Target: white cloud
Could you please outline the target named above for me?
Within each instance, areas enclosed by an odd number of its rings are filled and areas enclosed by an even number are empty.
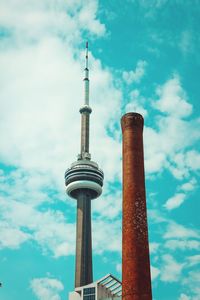
[[[182,225],[178,224],[174,222],[170,222],[167,227],[167,229],[163,237],[166,239],[177,238],[175,239],[182,238],[186,239],[193,238],[198,238],[200,237],[199,233],[195,230],[185,227]]]
[[[185,240],[169,239],[171,240],[167,240],[165,244],[165,247],[172,250],[176,250],[176,249],[184,251],[187,250],[199,250],[200,248],[200,241],[196,240]]]
[[[200,170],[200,154],[199,152],[195,150],[191,150],[186,153],[186,163],[190,169],[195,170]]]
[[[122,263],[116,265],[116,271],[121,274],[122,270],[122,265],[120,264]]]
[[[179,300],[191,300],[191,297],[190,297],[185,294],[181,294],[179,298]]]
[[[73,255],[75,252],[75,224],[68,223],[64,218],[61,212],[57,211],[52,212],[50,211],[43,213],[38,213],[34,216],[38,218],[39,223],[38,226],[33,227],[34,233],[33,235],[35,240],[42,248],[44,252],[50,250],[54,255],[56,257],[64,256],[69,255]],[[44,220],[39,220],[40,217]],[[37,224],[33,224],[33,226],[35,225]]]
[[[156,253],[160,245],[159,243],[154,242],[150,242],[149,244],[150,252],[151,254]]]
[[[2,173],[0,176],[0,195],[2,195],[2,202],[5,195],[9,198],[17,200],[15,201],[23,202],[32,206],[36,207],[40,205],[45,202],[50,203],[54,201],[53,197],[50,198],[47,192],[48,189],[49,195],[55,187],[53,181],[44,174],[38,171],[27,171],[18,168],[5,173],[2,169]],[[57,198],[58,197],[59,190],[56,194]]]
[[[0,129],[2,140],[2,146],[0,152],[0,156],[3,161],[7,163],[16,165],[26,169],[34,169],[47,174],[47,176],[52,177],[55,185],[60,185],[62,175],[73,159],[75,160],[79,150],[79,138],[73,139],[74,136],[80,137],[80,117],[78,110],[82,103],[82,83],[80,62],[74,60],[72,56],[73,48],[65,49],[64,45],[58,40],[47,39],[36,45],[18,50],[14,51],[10,51],[0,56],[0,63],[5,75],[2,84],[4,86],[0,106],[4,116],[1,120]],[[108,135],[106,129],[118,113],[114,108],[120,100],[120,94],[113,86],[111,73],[103,70],[99,62],[95,60],[91,57],[93,67],[95,70],[95,74],[93,74],[91,94],[93,113],[91,116],[91,154],[95,153],[97,159],[100,165],[104,170],[106,175],[106,179],[113,180],[115,176],[119,177],[121,144]],[[102,145],[107,145],[107,151],[103,151]],[[15,127],[15,131],[10,124],[11,120]],[[8,67],[15,64],[14,70]],[[116,111],[112,116],[109,111]],[[104,126],[102,126],[102,120],[104,120]],[[10,78],[6,82],[5,78]],[[109,104],[106,99],[110,99]]]
[[[46,171],[49,177],[58,178],[56,175],[64,173],[64,167],[65,163],[64,152],[67,148],[69,154],[74,153],[71,144],[66,141],[70,138],[67,134],[67,126],[66,118],[70,123],[73,119],[78,121],[75,113],[75,107],[72,108],[70,113],[67,106],[69,99],[80,96],[80,90],[75,87],[75,83],[70,78],[67,68],[72,68],[74,74],[78,73],[79,67],[77,63],[70,58],[71,54],[65,52],[59,41],[46,40],[31,49],[27,48],[10,52],[0,55],[0,63],[5,62],[5,76],[13,76],[5,83],[2,97],[1,108],[6,115],[1,121],[0,125],[0,129],[2,136],[3,146],[0,154],[3,161],[9,164],[13,164],[21,167],[25,169],[34,169],[42,172]],[[11,72],[6,66],[15,64],[15,69]],[[11,120],[15,127],[15,132],[10,125]],[[74,129],[78,132],[78,122]],[[63,78],[68,77],[68,80]]]
[[[188,177],[189,176],[191,172],[198,172],[200,168],[200,155],[198,151],[194,150],[191,150],[183,152],[174,154],[173,163],[169,168],[170,170],[174,176],[176,178],[181,180]],[[195,126],[194,128],[194,129],[190,128],[191,132],[190,131],[190,135],[195,142],[196,138],[193,134],[195,131]],[[197,122],[196,125],[197,126],[199,126]],[[188,133],[189,135],[189,130]],[[182,151],[184,150],[183,148]]]
[[[197,184],[197,180],[194,178],[191,179],[191,180],[183,184],[179,187],[179,189],[185,192],[187,192],[191,191],[195,189]]]
[[[160,274],[160,270],[157,268],[153,266],[151,266],[151,279],[152,281],[156,279],[159,275]]]
[[[157,94],[159,97],[159,99],[154,105],[157,109],[164,113],[170,114],[172,116],[186,117],[190,115],[192,112],[192,104],[188,103],[186,94],[181,85],[179,77],[175,74],[174,77],[168,81],[161,87],[157,88]]]
[[[189,263],[189,267],[196,266],[194,265],[200,264],[200,255],[198,254],[196,255],[195,255],[187,257],[188,263]]]
[[[175,282],[179,281],[184,264],[179,263],[170,255],[167,254],[162,256],[163,263],[160,275],[160,279],[165,282]]]
[[[184,277],[182,281],[183,286],[186,286],[192,296],[191,297],[192,300],[199,300],[200,290],[199,284],[200,280],[200,274],[199,270],[193,270],[189,272],[188,271],[187,277]]]
[[[176,208],[180,206],[184,201],[186,197],[186,195],[182,193],[177,193],[176,195],[168,199],[164,205],[164,206],[167,210],[171,210]]]
[[[127,84],[138,83],[140,82],[142,78],[145,74],[147,63],[148,62],[140,60],[137,62],[136,69],[133,71],[124,71],[122,75],[124,80]]]
[[[161,172],[164,166],[165,166],[166,158],[166,154],[164,150],[157,145],[161,145],[163,144],[159,142],[160,138],[159,133],[157,133],[154,129],[145,126],[144,129],[144,146],[145,152],[144,150],[145,160],[145,169],[147,174],[157,172]]]
[[[192,32],[188,30],[184,30],[181,34],[180,39],[179,46],[181,50],[184,55],[187,54],[192,51],[193,45],[193,34]]]
[[[99,198],[92,202],[92,209],[93,213],[97,213],[101,215],[103,217],[113,219],[119,216],[120,213],[122,208],[122,196],[121,191],[118,191],[110,190],[106,192]]]
[[[152,102],[152,106],[165,114],[159,115],[155,118],[155,124],[154,128],[145,126],[144,130],[145,168],[147,174],[156,173],[160,173],[165,169],[169,170],[175,178],[181,180],[189,177],[191,172],[199,169],[199,157],[198,152],[191,150],[186,150],[190,147],[193,147],[200,137],[199,126],[199,119],[188,120],[184,119],[192,113],[192,105],[188,102],[188,98],[185,91],[181,85],[178,75],[174,76],[157,89],[157,94],[160,98],[156,101]]]
[[[165,117],[158,117],[157,122],[158,130],[145,126],[144,130],[145,160],[145,165],[147,173],[161,172],[165,169],[168,169],[177,179],[181,179],[188,176],[189,172],[189,169],[187,165],[185,165],[184,160],[175,161],[179,158],[178,157],[180,151],[184,151],[185,148],[193,144],[197,139],[194,132],[197,132],[195,121],[193,124],[189,122],[169,116]]]
[[[96,1],[91,0],[87,2],[87,5],[83,6],[78,16],[79,17],[78,19],[80,23],[79,26],[86,29],[86,28],[89,29],[92,33],[97,35],[101,35],[105,33],[105,28],[104,24],[102,24],[96,19],[96,15],[98,7],[98,2]],[[82,3],[81,0],[80,3]]]
[[[162,223],[169,222],[169,221],[166,217],[162,215],[160,211],[156,209],[148,209],[148,219],[153,223]]]
[[[144,118],[145,117],[148,115],[148,111],[144,108],[145,99],[141,96],[139,90],[136,89],[132,91],[131,92],[129,96],[130,98],[128,103],[125,108],[126,113],[127,112],[131,112],[134,111],[141,114]]]
[[[0,182],[0,204],[1,236],[3,237],[0,248],[18,248],[23,243],[30,240],[39,244],[43,251],[52,253],[55,257],[72,254],[74,253],[75,237],[75,224],[71,223],[63,213],[55,208],[51,210],[51,205],[57,202],[59,197],[59,192],[53,191],[48,186],[49,183],[39,173],[39,175],[34,172],[30,173],[18,170],[1,173]],[[44,203],[46,207],[44,210],[43,205]]]
[[[88,1],[86,6],[80,1],[67,2],[63,0],[59,1],[45,1],[41,4],[32,0],[27,4],[20,1],[1,1],[2,25],[14,28],[16,32],[31,34],[31,28],[42,30],[40,40],[38,32],[34,33],[35,40],[25,39],[17,46],[8,44],[5,51],[1,48],[0,57],[0,64],[4,76],[1,80],[1,99],[0,108],[4,115],[0,124],[0,130],[2,138],[2,146],[0,156],[5,163],[16,165],[26,169],[34,169],[46,172],[50,176],[52,176],[57,185],[60,177],[73,158],[76,159],[79,149],[79,139],[73,140],[74,136],[79,136],[80,118],[78,111],[82,103],[82,70],[84,65],[77,46],[76,35],[80,36],[83,30],[87,29],[88,33],[98,35],[105,30],[104,25],[97,19],[98,1]],[[116,149],[116,155],[108,151],[104,154],[102,160],[104,164],[107,176],[110,180],[114,171],[116,175],[120,172],[114,170],[114,166],[119,165],[119,153],[120,145],[112,138],[108,136],[106,129],[114,116],[110,116],[110,110],[115,111],[114,107],[120,100],[120,93],[114,88],[111,73],[103,69],[100,63],[90,55],[90,63],[96,71],[91,74],[92,85],[91,98],[95,100],[91,104],[94,111],[91,117],[93,125],[91,132],[91,145],[94,145],[93,138],[95,137],[97,151],[96,152],[97,158],[104,142],[108,144],[108,149]],[[34,26],[29,26],[28,22],[33,22]],[[10,125],[15,123],[15,131]],[[70,34],[73,35],[73,44],[70,38]],[[101,126],[103,118],[105,126]],[[48,27],[54,28],[53,32]],[[34,18],[38,18],[37,23]],[[17,41],[16,37],[11,37]]]
[[[200,250],[200,237],[198,232],[175,223],[170,221],[168,225],[166,233],[163,238],[173,238],[166,241],[164,245],[166,247],[170,250],[177,250],[177,256],[182,257],[182,261],[178,261],[173,256],[168,254],[164,254],[161,258],[160,275],[160,279],[165,282],[179,282],[182,286],[182,292],[178,299],[185,299],[198,300],[199,298],[200,291],[198,283],[200,274],[197,268],[200,261],[200,254],[190,256],[186,255],[187,253],[183,256],[178,251],[191,250]]]
[[[97,220],[93,220],[93,248],[94,252],[98,254],[102,254],[104,251],[117,252],[121,253],[121,220],[118,220],[114,222],[109,221],[111,220],[98,219]]]
[[[31,235],[27,233],[26,233],[19,229],[15,227],[11,227],[9,223],[4,221],[0,221],[0,234],[1,238],[0,243],[0,249],[6,248],[15,249],[19,248],[20,245],[31,238]]]
[[[43,1],[42,3],[31,0],[27,2],[18,0],[16,1],[7,1],[3,0],[0,4],[0,12],[1,25],[13,34],[11,35],[16,37],[18,42],[33,41],[44,38],[44,36],[61,36],[65,39],[76,44],[80,39],[82,30],[88,30],[90,34],[101,35],[105,33],[105,28],[104,24],[101,24],[97,17],[98,2],[88,0],[85,6],[81,0],[67,1],[63,0],[57,1]]]
[[[1,172],[0,180],[0,189],[2,196],[0,196],[0,210],[1,226],[0,231],[3,238],[0,244],[0,248],[10,248],[14,249],[19,248],[21,244],[29,240],[39,245],[44,254],[50,254],[57,257],[75,254],[75,236],[76,226],[69,218],[69,214],[64,213],[57,208],[52,209],[52,204],[56,204],[58,195],[52,195],[51,203],[47,195],[49,190],[40,195],[40,188],[45,186],[42,179],[40,183],[40,177],[37,178],[35,173],[27,173],[24,177],[24,170],[21,174],[19,169],[8,174]],[[97,253],[102,253],[105,251],[110,251],[121,252],[121,240],[119,235],[121,232],[121,222],[119,219],[119,214],[121,211],[121,194],[114,194],[109,190],[107,195],[101,197],[103,199],[98,199],[92,204],[96,205],[92,211],[96,218],[93,222],[93,250]],[[75,211],[75,202],[71,199],[71,207],[67,208]],[[31,177],[33,180],[33,187],[31,187]],[[112,197],[108,196],[112,193]],[[107,233],[109,228],[109,236]],[[12,179],[12,186],[10,184]],[[44,203],[45,209],[43,207]]]
[[[195,189],[197,182],[195,178],[191,178],[188,182],[185,183],[180,186],[178,186],[177,190],[179,191],[173,197],[169,198],[163,206],[168,210],[172,210],[181,206],[188,196],[188,193],[193,190]]]
[[[61,298],[59,294],[64,288],[62,282],[57,279],[49,278],[46,277],[42,278],[33,278],[30,284],[32,289],[38,300],[60,300]]]

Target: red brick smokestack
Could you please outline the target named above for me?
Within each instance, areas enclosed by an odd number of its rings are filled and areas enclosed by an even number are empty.
[[[143,146],[143,127],[144,121],[142,116],[137,113],[127,113],[122,117],[121,121],[123,141],[123,218],[122,241],[122,300],[152,300],[150,266],[149,251],[148,236],[145,189],[144,163]]]

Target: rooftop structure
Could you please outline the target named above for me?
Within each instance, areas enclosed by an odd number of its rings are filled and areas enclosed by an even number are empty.
[[[86,43],[85,71],[84,86],[85,90],[84,101],[84,105],[80,108],[81,118],[81,149],[77,159],[65,173],[65,182],[67,194],[71,197],[77,200],[77,212],[76,235],[76,255],[75,278],[75,286],[76,288],[87,285],[93,282],[92,255],[92,244],[91,221],[91,200],[97,198],[102,192],[103,181],[104,175],[102,170],[100,170],[97,163],[91,160],[91,156],[89,152],[89,131],[90,115],[92,111],[91,107],[89,105],[89,79],[88,56],[88,43]]]
[[[75,291],[70,293],[69,296],[69,300],[121,300],[122,289],[121,282],[111,274],[109,274],[104,277],[88,285],[77,288],[75,288]]]

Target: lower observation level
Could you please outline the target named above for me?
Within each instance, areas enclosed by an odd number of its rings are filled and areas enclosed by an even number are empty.
[[[73,163],[72,162],[71,168],[68,169],[65,173],[65,179],[66,191],[69,196],[73,198],[77,199],[79,194],[84,191],[89,193],[90,194],[90,198],[91,200],[97,198],[102,193],[103,179],[104,178],[103,171],[99,169],[97,163],[94,162],[89,160],[79,160]]]

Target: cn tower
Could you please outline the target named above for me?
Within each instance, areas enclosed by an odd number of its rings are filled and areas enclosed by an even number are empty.
[[[84,87],[84,105],[80,108],[81,120],[81,145],[80,154],[78,154],[78,158],[65,173],[65,179],[66,191],[69,196],[77,200],[77,211],[76,234],[76,254],[75,277],[75,287],[80,287],[93,282],[92,255],[92,242],[91,219],[91,200],[99,197],[102,192],[103,180],[104,176],[103,171],[99,168],[97,163],[91,160],[91,156],[89,150],[89,143],[90,115],[92,111],[91,107],[89,105],[89,79],[88,56],[88,41],[86,44],[85,70]]]

